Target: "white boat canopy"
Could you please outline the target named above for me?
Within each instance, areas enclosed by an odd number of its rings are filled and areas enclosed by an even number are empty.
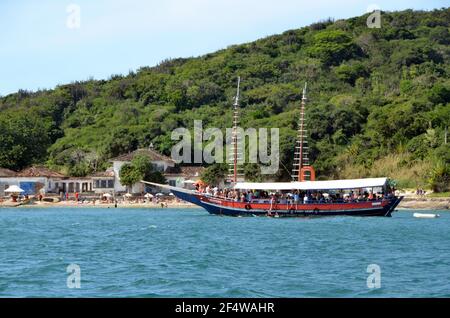
[[[245,182],[237,183],[234,187],[235,189],[248,190],[335,190],[367,188],[382,187],[386,184],[388,178],[366,178],[364,179],[331,180],[327,181],[315,181],[293,182],[277,182],[257,183]]]

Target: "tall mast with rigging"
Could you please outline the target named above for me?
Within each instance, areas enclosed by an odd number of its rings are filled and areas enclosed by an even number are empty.
[[[233,118],[232,139],[231,143],[232,149],[232,153],[230,153],[230,158],[229,158],[232,163],[229,164],[230,167],[229,172],[229,179],[235,184],[237,183],[238,177],[243,175],[241,169],[239,165],[239,161],[241,160],[242,151],[241,146],[241,136],[239,136],[238,126],[239,122],[239,116],[238,112],[240,93],[240,77],[238,77],[237,91],[234,102],[233,107]]]
[[[307,98],[306,96],[307,86],[306,82],[302,94],[302,99],[301,103],[299,124],[297,141],[295,146],[294,157],[294,161],[292,177],[294,181],[300,181],[298,182],[306,181],[306,179],[313,181],[315,180],[315,173],[314,168],[310,166],[309,159],[309,150],[307,136],[307,127],[305,121],[305,110]]]

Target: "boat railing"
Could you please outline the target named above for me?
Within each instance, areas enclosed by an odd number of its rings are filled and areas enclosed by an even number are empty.
[[[292,205],[296,204],[300,205],[309,204],[347,204],[367,202],[382,202],[391,199],[385,195],[383,198],[371,199],[354,199],[346,200],[342,199],[334,200],[326,199],[328,200],[309,200],[306,202],[300,200],[297,202],[291,199],[283,200],[276,200],[273,204],[285,204]],[[205,196],[214,199],[219,199],[228,202],[233,203],[266,204],[271,204],[272,202],[271,198],[257,199],[253,199],[249,201],[247,200],[241,201],[243,200],[238,200],[221,196],[216,196],[205,193],[201,193]]]

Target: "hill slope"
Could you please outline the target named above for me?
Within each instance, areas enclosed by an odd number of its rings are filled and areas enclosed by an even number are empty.
[[[430,182],[445,190],[449,172],[450,148],[443,143],[445,127],[450,123],[449,34],[450,8],[430,12],[410,11],[382,13],[382,29],[369,29],[366,25],[367,15],[344,20],[319,22],[309,26],[195,58],[167,60],[154,67],[145,67],[126,76],[114,75],[109,80],[76,82],[50,90],[34,92],[20,91],[0,99],[0,167],[18,169],[33,163],[44,163],[75,175],[82,175],[106,167],[108,158],[152,143],[161,151],[169,155],[171,146],[170,133],[176,127],[193,127],[193,119],[202,119],[205,126],[224,128],[231,125],[231,104],[237,75],[242,76],[242,127],[281,127],[281,163],[291,168],[301,88],[306,80],[309,86],[309,101],[307,112],[311,138],[311,156],[320,177],[346,177],[392,175],[404,186],[424,186]],[[285,168],[277,175],[281,179],[289,178]]]

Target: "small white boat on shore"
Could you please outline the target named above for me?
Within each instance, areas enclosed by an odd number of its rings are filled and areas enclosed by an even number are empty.
[[[412,215],[416,218],[437,218],[441,216],[438,214],[431,214],[419,213],[415,213]]]

